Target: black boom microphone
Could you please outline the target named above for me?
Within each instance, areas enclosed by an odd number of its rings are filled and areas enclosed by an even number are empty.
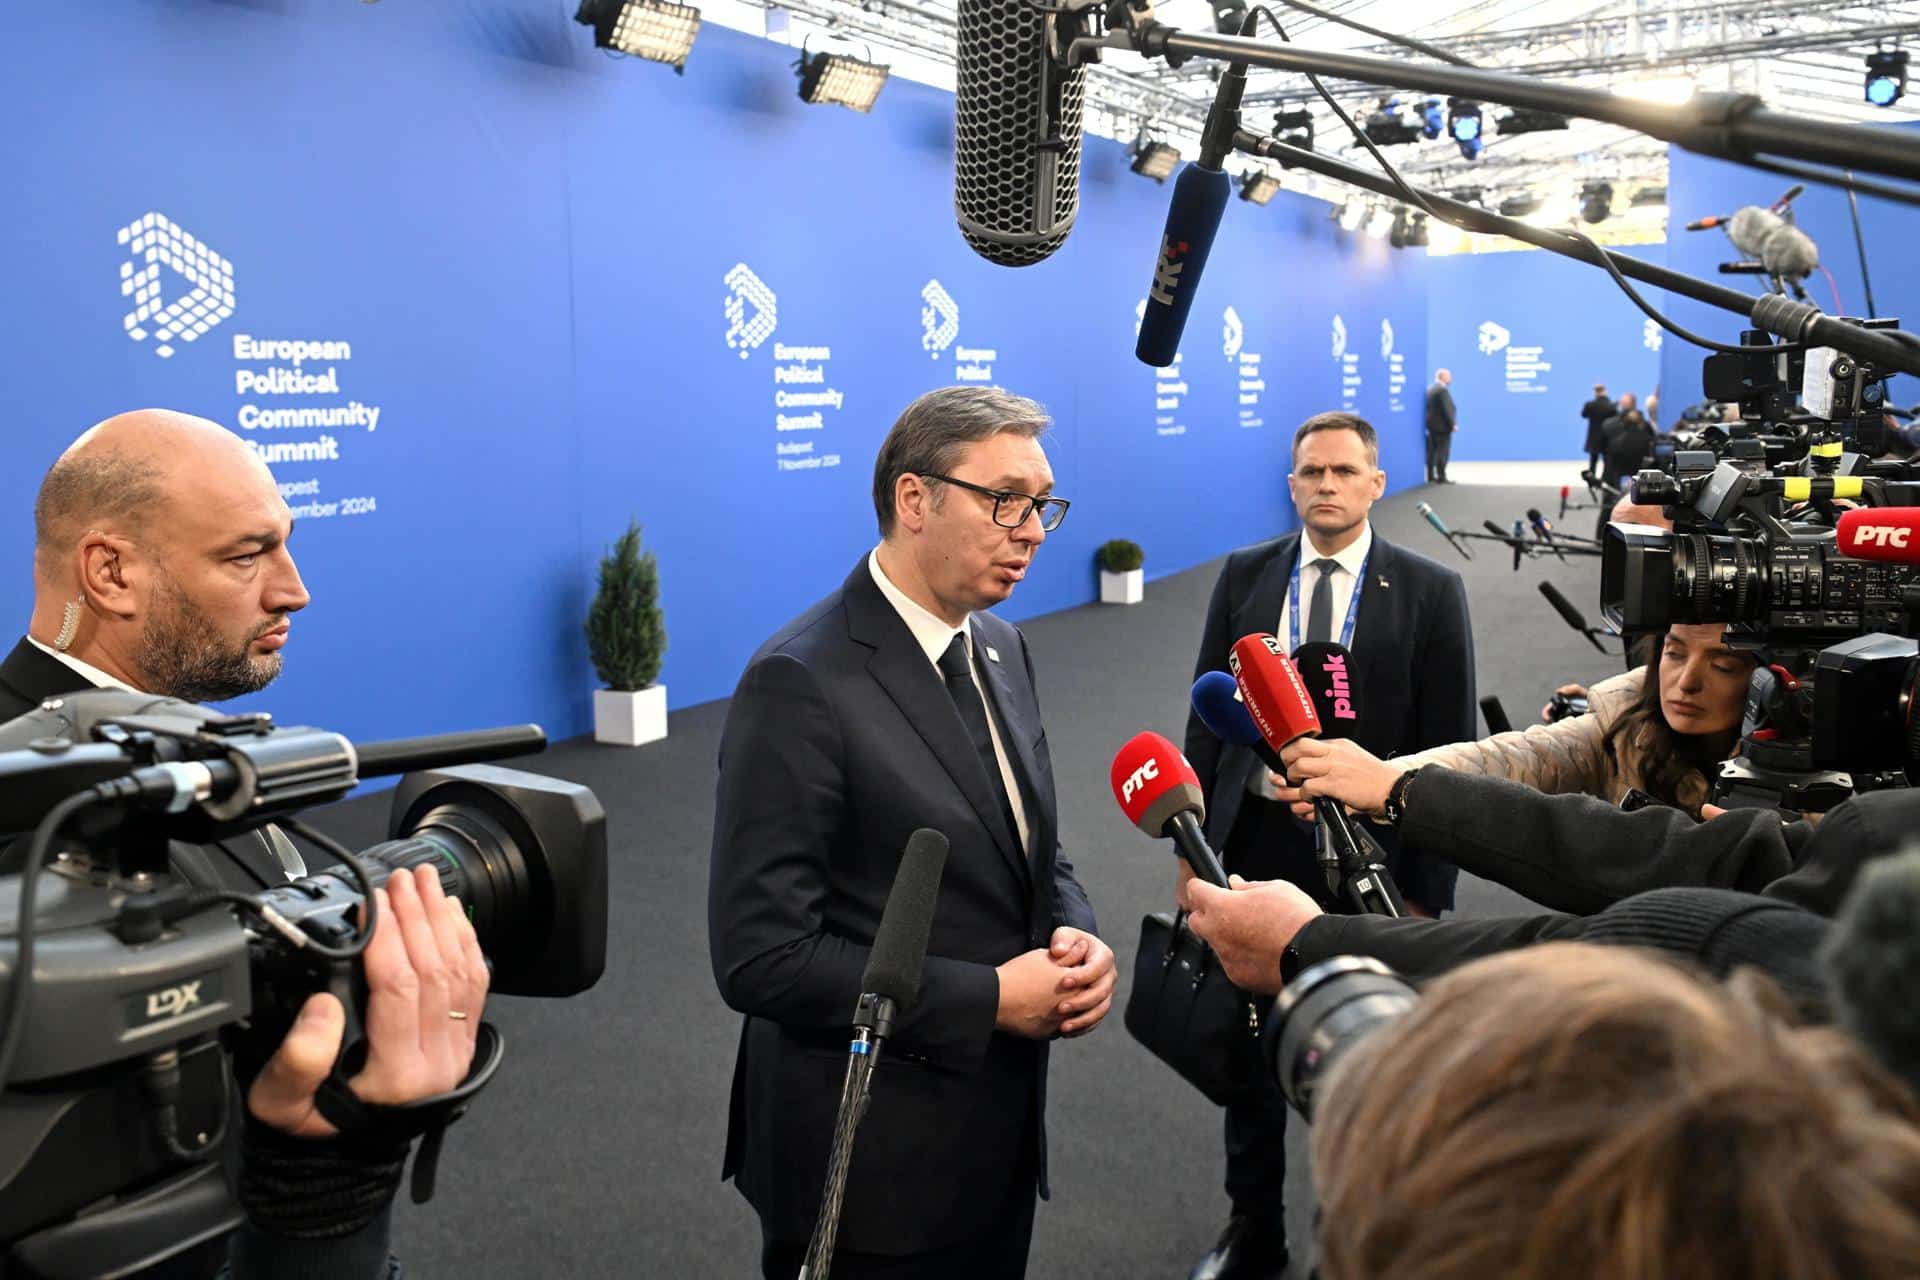
[[[1543,580],[1538,583],[1540,592],[1571,627],[1585,636],[1596,649],[1604,653],[1605,649],[1598,638],[1596,629],[1590,626],[1582,613],[1549,581]]]
[[[861,981],[862,989],[852,1023],[854,1030],[817,1223],[798,1280],[825,1280],[829,1273],[856,1129],[865,1112],[876,1062],[898,1016],[910,1011],[917,1001],[949,840],[937,830],[922,827],[911,834],[897,870]]]
[[[1001,266],[1025,266],[1043,261],[1065,241],[1077,215],[1085,67],[1067,70],[1048,53],[1049,34],[1057,19],[1026,0],[959,0],[956,17],[955,212],[961,234],[977,254]]]

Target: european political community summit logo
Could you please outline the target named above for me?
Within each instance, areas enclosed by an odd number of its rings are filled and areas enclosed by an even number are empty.
[[[236,304],[232,263],[160,213],[149,212],[118,230],[118,243],[126,248],[128,257],[120,264],[121,294],[133,301],[133,309],[124,315],[123,325],[130,339],[139,343],[153,341],[155,356],[165,359],[175,354],[175,342],[192,343],[232,315]],[[188,287],[169,302],[164,287],[169,271]]]

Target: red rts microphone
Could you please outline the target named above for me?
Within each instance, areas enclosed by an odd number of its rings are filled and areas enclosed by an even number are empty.
[[[1109,775],[1115,797],[1131,822],[1151,837],[1173,839],[1180,854],[1196,875],[1221,888],[1229,888],[1228,879],[1217,854],[1208,846],[1201,827],[1205,814],[1204,798],[1196,772],[1177,747],[1163,736],[1144,731],[1128,741],[1115,756]]]
[[[1920,566],[1920,508],[1906,507],[1853,508],[1842,514],[1837,526],[1836,546],[1843,555],[1858,559]]]

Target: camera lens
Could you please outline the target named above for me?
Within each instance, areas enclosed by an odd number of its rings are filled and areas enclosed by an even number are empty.
[[[1280,993],[1263,1039],[1268,1068],[1290,1104],[1310,1121],[1316,1096],[1330,1069],[1350,1048],[1376,1029],[1412,1010],[1419,995],[1409,983],[1376,959],[1341,955],[1307,969]]]

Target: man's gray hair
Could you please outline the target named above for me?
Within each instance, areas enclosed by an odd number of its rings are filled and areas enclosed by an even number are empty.
[[[891,536],[895,521],[895,492],[899,477],[909,474],[949,473],[967,446],[1007,431],[1037,439],[1052,423],[1046,411],[1038,402],[994,387],[950,386],[921,395],[902,412],[880,447],[874,468],[873,497],[881,537]]]

